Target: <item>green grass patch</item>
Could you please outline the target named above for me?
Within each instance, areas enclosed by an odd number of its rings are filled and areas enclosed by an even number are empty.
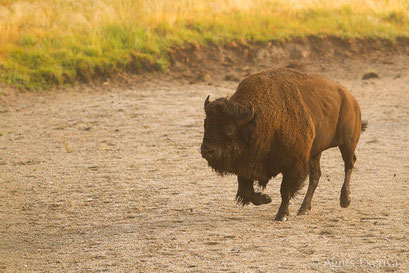
[[[97,77],[107,77],[124,70],[137,71],[141,69],[155,69],[165,71],[169,64],[168,54],[170,50],[180,47],[187,43],[196,43],[203,46],[214,44],[220,45],[234,41],[245,42],[265,42],[275,40],[285,40],[312,35],[321,36],[334,36],[344,38],[383,38],[393,40],[398,37],[409,37],[409,0],[371,1],[343,1],[341,6],[334,0],[312,5],[300,0],[289,3],[277,0],[239,1],[217,0],[198,2],[186,0],[162,1],[143,1],[107,0],[92,4],[88,1],[56,0],[47,4],[42,1],[8,1],[0,0],[0,81],[25,89],[38,90],[65,84],[74,84],[78,81],[89,81]]]

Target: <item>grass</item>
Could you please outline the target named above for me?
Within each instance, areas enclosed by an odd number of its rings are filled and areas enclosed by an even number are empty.
[[[379,76],[377,72],[373,69],[372,68],[368,68],[365,72],[362,77],[363,80],[377,78],[379,78]]]
[[[62,142],[65,148],[67,153],[72,153],[73,151],[69,146],[65,137],[64,137]]]
[[[141,69],[151,69],[166,70],[169,64],[168,53],[188,43],[192,43],[204,46],[211,44],[221,44],[237,41],[244,43],[251,42],[265,42],[273,40],[283,40],[311,35],[324,36],[330,35],[345,38],[384,38],[392,40],[400,36],[409,37],[409,0],[313,0],[309,1],[297,0],[174,0],[170,1],[164,0],[26,0],[0,0],[0,81],[22,88],[34,90],[65,84],[73,84],[78,81],[89,81],[97,76],[108,76],[123,70],[137,71]]]

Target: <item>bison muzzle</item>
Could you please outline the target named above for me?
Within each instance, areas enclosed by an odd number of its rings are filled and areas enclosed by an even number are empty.
[[[344,208],[350,204],[350,177],[356,160],[355,151],[361,132],[366,128],[366,123],[361,121],[361,112],[356,100],[341,84],[313,75],[309,75],[289,69],[277,69],[253,74],[242,81],[230,99],[220,98],[211,102],[208,95],[205,101],[204,106],[206,117],[204,121],[204,134],[201,153],[211,167],[220,175],[233,174],[238,175],[238,189],[236,197],[237,202],[243,205],[251,203],[258,205],[270,203],[271,197],[254,190],[255,181],[263,190],[271,178],[281,173],[283,175],[280,189],[281,197],[281,205],[274,219],[278,221],[285,221],[289,214],[288,210],[289,202],[302,187],[305,179],[309,174],[309,184],[307,192],[298,214],[307,214],[311,209],[311,201],[321,175],[320,160],[322,151],[332,147],[339,147],[345,166],[345,177],[340,196],[340,205]]]

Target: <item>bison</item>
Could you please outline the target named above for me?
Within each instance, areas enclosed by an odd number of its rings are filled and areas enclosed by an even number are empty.
[[[361,121],[360,108],[355,98],[342,85],[315,75],[307,74],[290,69],[281,68],[262,72],[250,76],[241,81],[231,98],[219,98],[211,102],[207,96],[204,105],[206,117],[204,121],[204,134],[201,149],[202,157],[206,159],[209,166],[221,175],[234,174],[238,176],[238,187],[236,199],[239,204],[246,205],[250,203],[257,205],[271,203],[271,197],[254,190],[254,181],[263,190],[271,178],[281,173],[282,179],[280,190],[282,201],[274,220],[287,221],[289,202],[302,187],[305,179],[309,174],[309,184],[307,192],[298,213],[299,215],[306,214],[311,210],[311,201],[321,175],[320,163],[321,153],[330,147],[339,147],[345,165],[345,177],[340,196],[340,206],[345,209],[350,203],[350,177],[356,158],[355,151],[361,132],[365,130],[367,123]]]

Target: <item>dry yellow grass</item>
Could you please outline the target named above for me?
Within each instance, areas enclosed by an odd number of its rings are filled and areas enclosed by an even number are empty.
[[[310,35],[332,35],[344,37],[379,37],[392,39],[399,36],[409,36],[409,0],[313,0],[309,1],[295,0],[211,0],[204,1],[190,0],[137,0],[133,1],[119,0],[47,0],[18,1],[0,0],[0,79],[5,82],[28,88],[43,88],[51,85],[86,80],[96,73],[108,74],[128,66],[156,65],[160,69],[167,66],[166,52],[170,47],[179,46],[187,42],[210,43],[221,43],[232,40],[251,41],[264,41]]]

